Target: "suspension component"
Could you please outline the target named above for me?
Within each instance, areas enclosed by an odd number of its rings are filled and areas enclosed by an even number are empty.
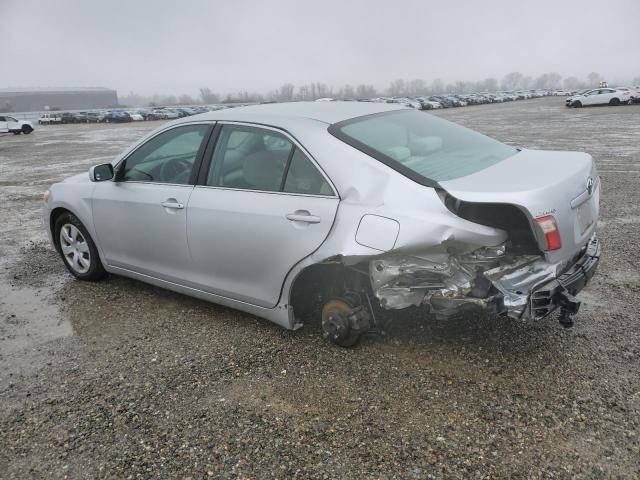
[[[333,343],[343,347],[349,347],[355,345],[363,333],[367,332],[370,326],[370,315],[366,308],[359,304],[357,300],[358,295],[347,295],[346,298],[335,298],[327,300],[324,304],[322,310],[322,324],[323,336],[328,339]]]

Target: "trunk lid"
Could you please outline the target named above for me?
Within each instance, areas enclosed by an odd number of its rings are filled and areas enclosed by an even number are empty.
[[[545,251],[546,243],[541,230],[534,222],[534,218],[553,215],[557,223],[562,243],[561,249],[545,253],[549,262],[557,262],[571,259],[587,242],[594,233],[599,211],[600,183],[592,157],[581,152],[541,151],[523,149],[516,154],[483,170],[461,178],[439,182],[440,186],[453,197],[466,202],[483,203],[505,203],[517,206],[527,215],[541,250]]]

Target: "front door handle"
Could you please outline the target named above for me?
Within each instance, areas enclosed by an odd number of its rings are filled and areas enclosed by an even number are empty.
[[[314,224],[316,223],[320,223],[321,217],[313,215],[308,212],[304,211],[297,211],[286,215],[286,218],[291,221],[310,223]]]
[[[184,204],[178,202],[174,199],[168,199],[168,200],[161,203],[162,206],[166,208],[173,209],[184,209]]]

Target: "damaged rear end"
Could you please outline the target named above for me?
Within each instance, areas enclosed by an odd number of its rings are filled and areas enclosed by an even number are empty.
[[[448,318],[471,312],[507,315],[516,319],[542,319],[557,309],[561,309],[561,323],[570,326],[580,304],[575,297],[595,273],[601,250],[595,235],[599,206],[600,184],[592,158],[588,154],[573,152],[549,152],[522,150],[498,163],[463,177],[439,182],[435,189],[448,214],[456,219],[445,241],[419,249],[391,251],[369,261],[369,274],[373,291],[383,308],[394,309],[426,305],[437,318]],[[477,243],[469,232],[476,225],[487,226],[502,234],[492,239],[477,237]]]

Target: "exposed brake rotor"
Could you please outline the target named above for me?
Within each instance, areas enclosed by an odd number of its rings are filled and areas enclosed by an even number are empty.
[[[345,347],[353,346],[357,342],[361,335],[369,329],[370,321],[370,317],[367,311],[361,305],[353,305],[357,303],[352,300],[341,298],[334,298],[325,302],[322,311],[322,323],[323,335],[335,344]]]

